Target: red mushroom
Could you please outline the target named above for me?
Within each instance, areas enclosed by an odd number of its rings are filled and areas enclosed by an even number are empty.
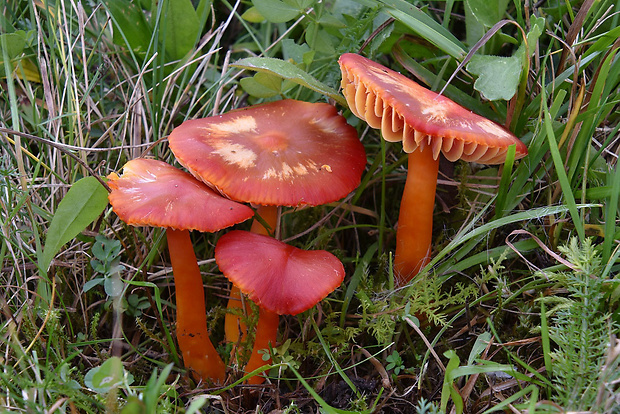
[[[456,103],[421,86],[403,75],[359,55],[348,53],[340,57],[339,62],[342,73],[342,90],[352,112],[374,128],[380,128],[384,139],[391,142],[402,141],[404,151],[409,153],[407,178],[401,204],[397,232],[397,242],[394,265],[398,285],[405,285],[430,261],[432,234],[432,222],[439,157],[440,152],[450,161],[461,159],[470,162],[497,164],[504,162],[509,146],[516,145],[516,160],[527,155],[527,147],[510,132],[501,126],[464,108]]]
[[[205,299],[202,279],[191,242],[189,230],[197,230],[205,232],[214,232],[251,218],[254,214],[251,208],[224,198],[190,175],[163,162],[149,159],[135,159],[126,164],[120,177],[114,173],[110,174],[108,183],[111,189],[109,200],[120,219],[130,225],[162,227],[167,228],[168,247],[172,264],[176,291],[177,317],[177,341],[186,367],[194,372],[197,378],[223,382],[225,377],[225,366],[209,338],[206,323]],[[200,214],[194,213],[200,205]]]
[[[218,241],[215,251],[215,259],[223,274],[260,307],[280,315],[296,315],[309,309],[324,298],[341,284],[344,278],[344,268],[341,262],[332,254],[324,250],[312,251],[303,250],[279,241],[274,238],[250,232],[234,230],[221,237]]]
[[[234,200],[260,205],[257,212],[273,231],[277,223],[277,206],[319,205],[339,200],[358,186],[366,163],[365,151],[354,130],[332,105],[321,103],[310,103],[293,100],[282,100],[232,111],[221,115],[203,119],[189,120],[173,130],[169,137],[170,148],[180,162],[194,175]],[[277,314],[267,315],[268,311],[261,311],[256,338],[263,337],[261,322],[269,316],[271,332],[264,333],[270,342],[275,343],[277,328]],[[265,364],[258,353],[254,352],[246,368],[247,372]]]
[[[215,251],[216,262],[224,275],[236,286],[259,306],[259,324],[253,350],[266,349],[275,338],[278,325],[278,317],[272,315],[296,315],[312,307],[340,285],[344,278],[344,268],[340,260],[326,250],[306,251],[286,244],[271,237],[255,233],[236,230],[228,233],[219,239]],[[250,359],[254,363],[246,367],[246,371],[251,371],[263,365],[260,361]],[[250,383],[262,383],[262,377],[251,377]],[[259,335],[259,333],[272,331],[272,335]],[[252,358],[257,359],[259,354],[254,352]]]

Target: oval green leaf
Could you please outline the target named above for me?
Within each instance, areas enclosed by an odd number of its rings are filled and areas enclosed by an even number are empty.
[[[108,203],[108,192],[95,177],[85,177],[74,183],[58,206],[47,232],[47,236],[43,253],[39,261],[39,265],[42,270],[47,271],[53,258],[66,242],[71,240],[102,214]]]

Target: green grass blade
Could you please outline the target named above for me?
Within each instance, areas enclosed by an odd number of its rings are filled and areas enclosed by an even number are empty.
[[[585,232],[583,224],[579,215],[578,210],[570,184],[559,150],[553,129],[553,125],[550,113],[543,99],[543,103],[544,119],[543,123],[546,130],[549,147],[555,168],[565,201],[572,219],[576,230],[581,241],[585,240]]]
[[[418,8],[403,0],[378,0],[387,7],[385,11],[394,18],[407,26],[423,38],[451,56],[459,60],[463,58],[466,54],[464,45],[447,29],[423,12]]]
[[[333,357],[330,350],[321,333],[319,328],[314,320],[315,319],[310,318],[311,323],[327,357],[334,368],[341,377],[354,392],[359,395],[357,388],[350,379],[344,372],[338,363]]]
[[[526,396],[531,393],[533,394],[537,387],[532,384],[527,387],[513,394],[498,404],[490,408],[483,412],[483,414],[491,413],[499,410],[508,409],[509,405],[513,402],[522,398],[527,400]]]
[[[329,97],[347,108],[346,99],[334,89],[321,82],[308,73],[292,63],[279,59],[267,57],[250,57],[238,60],[230,66],[244,69],[272,74],[291,81]]]
[[[378,243],[373,243],[368,249],[357,265],[355,271],[350,280],[345,293],[341,310],[340,327],[343,329],[346,321],[346,315],[351,301],[364,274],[368,270],[371,261],[378,249]]]
[[[543,300],[540,301],[541,308],[540,312],[541,316],[541,335],[542,347],[545,367],[547,373],[553,372],[552,368],[551,355],[551,346],[549,333],[549,329],[547,321],[546,308],[545,304]]]
[[[605,204],[605,222],[604,226],[605,234],[604,238],[602,259],[604,263],[608,263],[611,256],[612,246],[615,240],[615,234],[617,229],[616,224],[616,219],[618,211],[618,205],[620,194],[620,169],[616,166],[615,171],[610,172],[606,175],[610,182],[611,192],[607,201]]]
[[[506,196],[509,190],[510,180],[512,173],[515,155],[516,153],[516,145],[511,145],[508,150],[503,168],[502,174],[495,202],[495,219],[501,218],[504,214],[506,202]]]

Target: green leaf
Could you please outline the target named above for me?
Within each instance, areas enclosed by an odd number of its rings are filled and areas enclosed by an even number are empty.
[[[114,22],[113,43],[122,46],[126,46],[135,51],[140,52],[146,52],[150,43],[152,31],[146,20],[143,10],[135,3],[127,0],[105,0],[104,3],[112,17]]]
[[[270,22],[275,23],[282,23],[287,22],[299,16],[304,9],[308,7],[314,1],[302,0],[298,1],[292,0],[287,0],[283,1],[279,0],[252,0],[253,5],[264,18]]]
[[[165,39],[165,50],[168,57],[173,60],[178,60],[183,58],[195,45],[200,29],[200,22],[196,11],[190,0],[168,0],[163,9],[163,29],[159,35]]]
[[[119,357],[111,357],[100,366],[90,369],[84,377],[84,385],[98,393],[106,393],[122,384],[125,378],[127,374],[127,383],[130,384],[133,382],[133,375],[126,373]]]
[[[454,350],[450,350],[443,353],[449,360],[445,372],[440,404],[441,412],[446,412],[447,404],[450,396],[452,398],[457,414],[462,413],[463,407],[463,401],[459,393],[454,388],[452,372],[459,367],[460,359]]]
[[[331,36],[325,30],[321,28],[321,25],[312,23],[306,29],[305,35],[305,39],[308,45],[314,50],[320,53],[327,55],[333,55],[336,53],[335,50],[334,43]]]
[[[265,19],[265,18],[255,6],[253,6],[249,8],[242,14],[241,18],[245,20],[252,23],[260,23],[267,19]]]
[[[515,96],[521,73],[521,60],[515,57],[502,57],[496,56],[474,55],[466,67],[467,71],[479,77],[474,84],[474,88],[480,92],[484,98],[492,101],[501,99],[508,100]]]
[[[275,58],[263,57],[252,57],[239,60],[231,66],[276,75],[313,90],[329,97],[333,99],[342,105],[346,107],[346,101],[337,91],[321,82],[309,74],[292,63]]]
[[[291,39],[284,39],[281,43],[284,60],[292,60],[298,64],[302,64],[305,63],[304,59],[304,55],[309,52],[312,52],[308,44],[304,43],[300,45],[296,43]]]
[[[248,77],[240,79],[240,83],[244,91],[253,96],[261,98],[268,98],[281,94],[282,78],[278,76],[262,72],[258,72],[252,77]]]
[[[545,24],[545,19],[542,17],[532,17],[530,21],[531,27],[530,31],[526,35],[527,46],[530,56],[534,53],[535,49],[535,45],[544,30]],[[513,56],[523,60],[523,64],[525,59],[529,58],[529,56],[526,56],[526,43],[522,43],[518,49]]]
[[[491,27],[496,23],[501,20],[506,11],[508,0],[499,0],[492,2],[485,0],[466,0],[466,2],[478,22],[487,27]]]
[[[75,237],[97,218],[101,214],[108,204],[108,192],[95,177],[85,177],[74,183],[58,206],[47,232],[47,237],[43,253],[39,261],[39,267],[46,272],[53,258],[63,245]]]
[[[6,52],[9,59],[10,60],[15,58],[22,54],[23,51],[27,44],[26,39],[26,32],[22,31],[12,33],[8,33],[0,35],[1,40],[0,43],[0,62],[2,62],[2,58],[4,51],[3,49],[6,48]]]
[[[482,353],[487,346],[492,337],[491,332],[484,332],[476,338],[476,340],[470,352],[468,359],[468,365],[473,365],[475,361]]]

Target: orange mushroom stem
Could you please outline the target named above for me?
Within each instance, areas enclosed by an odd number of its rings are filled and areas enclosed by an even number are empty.
[[[210,340],[207,328],[206,307],[202,277],[197,262],[188,230],[179,230],[167,229],[168,248],[172,265],[176,292],[177,316],[177,339],[184,363],[189,368],[200,378],[224,383],[226,366]]]
[[[430,260],[432,246],[433,212],[434,208],[439,159],[435,159],[429,148],[423,151],[414,151],[408,155],[408,171],[404,190],[401,201],[397,231],[397,241],[394,262],[394,272],[397,284],[401,286],[405,284],[421,270]]]

